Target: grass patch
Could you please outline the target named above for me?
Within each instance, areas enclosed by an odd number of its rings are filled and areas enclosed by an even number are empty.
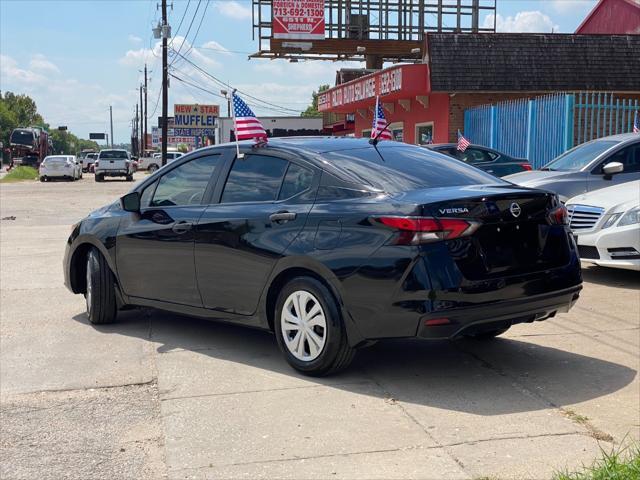
[[[553,480],[635,480],[640,479],[640,444],[634,444],[620,450],[613,450],[608,453],[602,449],[602,457],[594,462],[591,466],[585,467],[580,471],[574,472],[560,472],[555,474]]]
[[[0,182],[6,183],[19,181],[30,180],[34,180],[38,179],[39,175],[38,171],[34,168],[27,166],[19,166],[14,168],[2,178],[1,177]]]

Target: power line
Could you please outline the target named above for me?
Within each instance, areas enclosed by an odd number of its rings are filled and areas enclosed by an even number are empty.
[[[206,13],[210,3],[210,0],[207,0],[201,19],[195,34],[190,43],[190,46],[185,55],[188,55],[194,47],[195,41],[196,43],[197,38],[205,17],[206,17]]]
[[[186,42],[194,22],[199,10],[202,0],[199,0],[195,10],[194,14],[191,19],[187,32],[183,38],[183,40],[180,45],[177,52],[177,55],[180,55],[180,53],[183,47]],[[177,58],[172,61],[170,65],[173,65],[177,59]],[[172,50],[176,50],[172,47],[171,45]],[[176,39],[175,35],[173,38]]]

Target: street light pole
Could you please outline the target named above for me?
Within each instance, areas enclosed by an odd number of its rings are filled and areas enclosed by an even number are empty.
[[[143,118],[145,114],[145,111],[143,107],[143,87],[141,83],[139,90],[140,90],[140,123],[139,127],[140,143],[140,148],[138,153],[139,157],[144,157],[144,145],[143,136],[144,132],[143,125]]]
[[[163,166],[167,164],[168,122],[168,69],[167,46],[168,29],[167,18],[167,0],[162,0],[162,142],[161,157]]]
[[[147,102],[147,66],[145,62],[144,73],[144,113],[145,111],[144,120],[144,130],[143,134],[144,136],[143,153],[143,157],[146,149],[147,131],[147,121],[148,117]]]
[[[111,148],[113,148],[113,127],[112,110],[112,106],[110,105],[110,126],[111,144]]]

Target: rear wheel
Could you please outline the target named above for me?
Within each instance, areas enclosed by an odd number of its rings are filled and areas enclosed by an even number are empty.
[[[39,178],[40,182],[44,182],[46,181],[46,177],[42,176]]]
[[[280,293],[276,305],[274,324],[278,344],[288,363],[297,370],[308,375],[321,376],[335,373],[347,367],[353,358],[355,350],[349,346],[345,329],[337,303],[327,287],[312,277],[297,277],[286,284]]]
[[[117,314],[117,307],[115,294],[114,277],[105,259],[96,248],[92,248],[89,253],[87,258],[86,273],[86,290],[85,297],[86,301],[87,315],[90,323],[95,324],[104,324],[113,322]]]
[[[478,340],[489,340],[493,339],[498,336],[503,334],[509,330],[509,327],[505,328],[499,329],[468,335],[466,337]]]
[[[98,182],[102,182],[104,179],[105,178],[101,175],[96,174],[95,177],[95,181]]]
[[[148,171],[152,173],[159,169],[158,165],[154,164],[150,164],[148,168]]]
[[[133,181],[133,176],[134,175],[130,174],[126,176],[126,181],[131,182],[129,181]]]

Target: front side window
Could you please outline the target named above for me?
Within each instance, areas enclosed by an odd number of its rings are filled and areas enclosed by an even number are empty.
[[[244,158],[235,160],[225,186],[221,201],[223,203],[276,201],[283,178],[288,165],[287,161],[280,158],[260,155],[245,155]]]
[[[602,174],[602,167],[611,162],[618,162],[624,165],[623,173],[632,173],[640,171],[640,144],[638,145],[632,145],[622,149],[612,155],[602,162],[601,164],[594,173],[598,174]]]
[[[155,207],[178,206],[197,205],[201,203],[203,197],[208,184],[218,162],[220,155],[210,155],[192,160],[172,169],[160,178],[152,200],[150,206]]]
[[[293,163],[291,163],[288,169],[283,182],[278,199],[282,200],[290,198],[308,189],[311,185],[313,176],[313,171]]]

